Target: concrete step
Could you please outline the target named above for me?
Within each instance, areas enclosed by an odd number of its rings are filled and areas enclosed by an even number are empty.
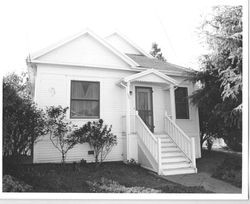
[[[180,161],[182,162],[176,162],[166,163],[162,163],[162,168],[163,170],[167,170],[181,168],[186,168],[191,167],[191,164],[189,162],[185,161]]]
[[[189,174],[196,173],[197,171],[197,169],[192,167],[188,167],[186,168],[180,168],[170,169],[166,169],[162,171],[163,175],[170,175],[185,174]]]
[[[176,156],[172,157],[163,157],[161,160],[163,165],[165,163],[178,162],[184,162],[182,161],[187,162],[189,161],[186,157],[182,156]]]

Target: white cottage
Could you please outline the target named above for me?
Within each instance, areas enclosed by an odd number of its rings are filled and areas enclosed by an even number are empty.
[[[191,173],[197,172],[195,159],[201,156],[199,133],[198,107],[193,106],[187,98],[195,89],[194,84],[186,80],[187,74],[190,70],[180,66],[157,60],[119,33],[115,33],[105,38],[101,38],[87,29],[86,31],[51,47],[32,55],[28,61],[28,68],[33,84],[33,93],[34,101],[42,108],[53,105],[59,105],[70,108],[67,117],[75,124],[80,126],[89,121],[96,120],[102,118],[106,124],[113,126],[113,133],[117,135],[118,143],[107,157],[107,161],[126,161],[132,159],[136,160],[143,167],[164,175]],[[59,152],[51,143],[47,135],[34,144],[33,163],[61,162],[61,157]],[[88,143],[78,146],[68,152],[66,162],[79,161],[84,158],[88,162],[94,162],[94,157]]]

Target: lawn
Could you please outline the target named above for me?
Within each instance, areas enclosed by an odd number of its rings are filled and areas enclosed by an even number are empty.
[[[188,187],[168,181],[151,172],[144,169],[136,165],[127,165],[121,162],[108,162],[103,164],[98,168],[93,164],[67,164],[63,166],[59,164],[31,164],[21,165],[16,168],[4,168],[4,174],[9,174],[31,186],[33,192],[88,192],[92,193],[97,192],[108,192],[125,193],[129,192],[138,193],[138,192],[147,193],[151,192],[154,193],[207,193],[203,187]]]
[[[237,187],[241,188],[242,180],[242,156],[239,154],[233,153],[229,153],[218,151],[212,151],[209,153],[208,151],[204,151],[203,157],[197,160],[197,164],[198,172],[205,172],[209,174],[213,177],[222,180],[231,184]]]

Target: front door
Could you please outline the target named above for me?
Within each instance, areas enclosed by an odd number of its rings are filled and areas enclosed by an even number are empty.
[[[150,87],[135,87],[136,93],[136,110],[137,110],[139,115],[147,126],[152,132],[154,132],[153,115],[153,111],[152,88]]]

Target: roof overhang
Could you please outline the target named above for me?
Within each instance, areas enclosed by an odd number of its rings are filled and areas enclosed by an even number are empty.
[[[124,86],[124,84],[135,82],[144,83],[151,83],[158,84],[169,85],[178,86],[178,82],[174,79],[173,78],[168,76],[157,70],[153,69],[149,69],[139,73],[131,75],[120,80],[120,85]]]

